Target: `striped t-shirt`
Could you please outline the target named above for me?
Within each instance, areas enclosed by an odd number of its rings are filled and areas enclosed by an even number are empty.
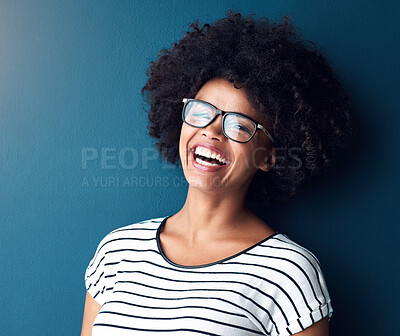
[[[170,261],[162,251],[159,236],[166,217],[136,223],[113,231],[102,240],[86,271],[86,288],[91,295],[102,307],[94,322],[92,336],[147,335],[221,335],[227,336],[243,335],[291,335],[299,332],[326,316],[332,316],[332,308],[327,287],[318,260],[311,252],[292,241],[285,234],[277,233],[232,256],[213,263],[197,266],[183,266]]]

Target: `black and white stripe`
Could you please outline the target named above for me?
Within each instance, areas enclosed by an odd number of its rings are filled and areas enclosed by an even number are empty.
[[[166,218],[159,218],[133,224],[113,231],[101,241],[94,256],[87,269],[85,277],[87,290],[102,307],[94,323],[93,336],[112,335],[159,335],[165,333],[173,335],[291,335],[301,331],[326,316],[331,316],[332,310],[328,291],[318,260],[311,252],[289,239],[286,235],[277,233],[239,253],[214,263],[200,266],[183,266],[170,261],[163,253],[159,239],[159,232]]]

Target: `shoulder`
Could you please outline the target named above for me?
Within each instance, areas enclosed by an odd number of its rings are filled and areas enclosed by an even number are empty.
[[[318,298],[323,296],[323,301],[329,301],[329,297],[326,284],[319,260],[312,252],[294,241],[284,234],[279,233],[272,236],[254,249],[248,252],[247,262],[257,267],[250,268],[262,279],[261,284],[271,294],[276,297],[287,297],[290,301],[296,297],[303,303],[305,300],[307,307],[310,300],[316,303],[323,302]]]
[[[112,238],[116,236],[125,236],[123,235],[129,236],[136,233],[140,233],[145,231],[149,231],[157,230],[160,224],[165,218],[166,217],[160,217],[158,218],[148,219],[117,228],[113,230],[104,237],[107,238]]]
[[[156,218],[142,221],[115,229],[106,235],[100,242],[93,257],[89,263],[86,270],[85,275],[86,288],[93,298],[102,306],[113,289],[119,263],[131,252],[150,250],[153,248],[156,231],[164,218]]]
[[[96,255],[100,253],[104,255],[108,251],[113,248],[122,247],[125,245],[130,244],[135,240],[140,241],[144,241],[153,239],[156,231],[161,223],[166,217],[160,217],[141,221],[131,224],[117,228],[113,230],[103,237],[98,245],[96,252]]]
[[[267,241],[262,245],[269,247],[269,254],[279,257],[283,260],[289,260],[293,263],[306,268],[313,267],[320,267],[320,263],[315,254],[308,249],[289,238],[286,234],[278,233],[274,235]]]

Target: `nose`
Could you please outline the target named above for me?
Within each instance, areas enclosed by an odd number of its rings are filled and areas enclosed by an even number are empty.
[[[203,135],[210,139],[213,139],[221,141],[223,140],[224,136],[222,129],[222,117],[223,116],[219,115],[206,127],[201,129],[202,131],[202,135]]]

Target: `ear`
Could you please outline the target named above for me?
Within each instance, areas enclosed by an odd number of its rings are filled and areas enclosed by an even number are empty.
[[[276,157],[275,148],[272,148],[266,155],[264,158],[264,159],[260,164],[258,168],[262,170],[263,171],[268,171],[272,169],[275,165],[276,161]]]

